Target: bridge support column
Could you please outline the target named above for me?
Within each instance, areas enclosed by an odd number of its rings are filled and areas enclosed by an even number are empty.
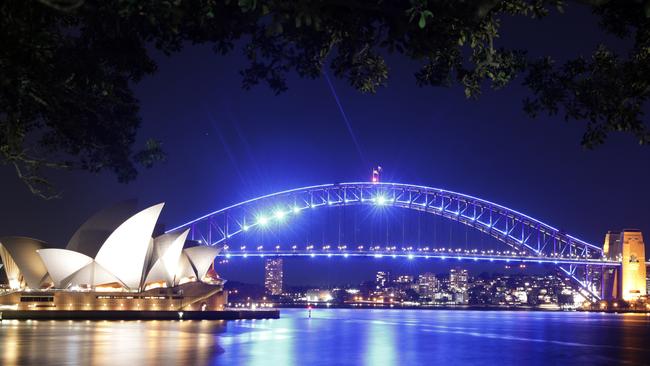
[[[604,245],[604,254],[607,259],[621,261],[621,266],[617,268],[612,268],[606,269],[603,273],[602,298],[606,300],[615,300],[634,301],[642,297],[647,295],[646,286],[645,248],[642,233],[638,230],[627,229],[620,232],[607,232]]]

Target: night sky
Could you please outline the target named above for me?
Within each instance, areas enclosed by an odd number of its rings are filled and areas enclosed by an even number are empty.
[[[226,57],[214,55],[208,46],[189,46],[173,57],[159,56],[159,72],[134,87],[141,101],[143,122],[139,137],[142,142],[150,136],[162,140],[168,155],[167,162],[149,170],[142,170],[136,182],[120,185],[111,174],[55,173],[54,180],[63,191],[63,199],[45,201],[31,195],[8,166],[0,167],[0,235],[26,235],[63,247],[76,228],[93,213],[120,200],[137,197],[142,207],[162,201],[167,202],[161,220],[168,228],[236,202],[285,189],[323,183],[368,180],[373,164],[384,166],[383,180],[432,186],[477,196],[523,212],[590,242],[601,245],[607,229],[639,228],[650,238],[650,147],[640,147],[630,135],[612,135],[605,145],[592,152],[579,146],[585,122],[566,122],[560,117],[527,118],[521,107],[526,90],[520,86],[520,79],[502,91],[485,90],[480,100],[467,101],[461,88],[417,88],[413,74],[416,64],[396,58],[390,58],[391,75],[388,85],[375,95],[362,95],[337,79],[331,78],[356,140],[357,148],[325,79],[303,80],[291,75],[287,92],[276,97],[264,84],[250,91],[243,90],[238,72],[245,61],[238,51]],[[569,17],[554,15],[542,21],[506,19],[498,45],[525,47],[533,57],[549,54],[560,60],[591,52],[602,39],[624,50],[625,43],[602,35],[593,17],[581,8],[568,8]],[[364,279],[377,269],[377,263],[358,261],[353,265],[340,265],[337,278]],[[262,282],[260,263],[251,271],[225,270],[232,280]],[[304,262],[288,269],[289,282],[296,282],[310,264]]]

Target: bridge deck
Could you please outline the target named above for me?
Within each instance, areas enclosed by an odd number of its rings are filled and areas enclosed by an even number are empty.
[[[387,258],[426,259],[453,260],[501,262],[534,263],[565,264],[597,265],[604,266],[619,266],[620,262],[597,259],[561,257],[539,257],[520,255],[489,255],[479,254],[428,252],[405,252],[383,251],[332,251],[310,250],[271,250],[241,251],[225,250],[218,255],[223,258],[227,258],[240,257],[244,258],[251,257],[342,257],[344,258],[355,257]],[[646,265],[650,265],[649,261]]]

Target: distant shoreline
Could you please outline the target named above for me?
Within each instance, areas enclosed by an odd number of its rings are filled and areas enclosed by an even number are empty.
[[[482,311],[520,311],[543,312],[579,312],[602,313],[627,313],[650,314],[650,311],[630,309],[602,310],[578,308],[574,309],[552,308],[548,308],[529,306],[510,306],[490,305],[486,306],[468,305],[444,305],[422,306],[407,306],[397,305],[393,306],[378,304],[348,305],[329,305],[321,303],[312,303],[308,304],[282,304],[274,307],[278,309],[307,309],[309,305],[314,309],[377,309],[400,310],[459,310]]]
[[[304,304],[283,304],[275,306],[280,309],[285,308],[306,308],[309,306],[320,309],[332,308],[339,309],[388,309],[421,310],[506,310],[529,311],[561,311],[564,309],[558,308],[547,309],[528,306],[487,306],[465,305],[444,305],[422,306],[387,305],[379,304],[339,305],[329,305],[321,303],[306,303]]]

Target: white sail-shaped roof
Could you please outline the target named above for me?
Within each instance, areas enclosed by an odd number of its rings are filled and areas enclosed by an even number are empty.
[[[154,282],[164,282],[170,284],[167,273],[161,261],[156,261],[150,271],[149,271],[143,284],[148,284]],[[173,284],[173,277],[171,282]]]
[[[127,287],[131,289],[138,289],[142,278],[145,262],[150,245],[151,236],[157,220],[164,205],[164,202],[139,212],[120,225],[108,238],[104,243],[95,258],[96,262],[109,272],[117,277]]]
[[[5,270],[11,286],[15,288],[19,285],[21,276],[23,282],[29,287],[35,289],[40,288],[41,283],[46,276],[47,270],[36,251],[45,247],[45,243],[35,239],[24,237],[4,237],[0,239],[0,255],[5,266]]]
[[[220,249],[215,247],[207,246],[197,246],[191,248],[185,249],[184,252],[187,256],[192,264],[197,276],[197,279],[201,280],[205,275],[212,264]]]
[[[175,274],[175,278],[174,285],[178,285],[180,281],[185,278],[193,278],[191,277],[197,278],[197,276],[188,257],[183,250],[179,258],[179,262],[177,267],[177,271]]]
[[[182,250],[190,230],[163,235],[154,239],[151,237],[164,204],[154,205],[128,218],[111,231],[116,224],[117,217],[121,217],[132,206],[133,201],[122,203],[100,213],[90,219],[77,231],[68,244],[68,249],[45,248],[45,243],[34,239],[19,237],[10,237],[0,238],[0,270],[6,273],[11,288],[18,289],[26,287],[37,289],[45,285],[64,289],[71,286],[90,287],[113,284],[132,290],[142,289],[146,285],[154,282],[165,283],[170,287],[190,281],[203,280],[220,249],[214,247],[200,246]]]
[[[102,245],[116,228],[117,228],[132,215],[137,212],[137,200],[133,199],[114,204],[115,205],[97,212],[80,226],[72,236],[67,244],[66,249],[78,252],[94,258],[99,251]]]
[[[21,287],[21,277],[20,270],[7,249],[0,243],[0,260],[2,260],[5,273],[9,283],[11,289],[17,289]]]
[[[175,276],[178,270],[181,255],[185,241],[189,232],[188,228],[185,232],[165,234],[154,239],[154,256],[155,260],[146,278],[145,283],[162,281],[166,282],[168,286],[173,286]]]
[[[62,288],[62,281],[84,267],[93,262],[93,259],[84,254],[70,250],[54,248],[50,248],[48,249],[41,249],[37,251],[40,257],[45,265],[50,276],[53,282],[54,287],[58,288]]]
[[[61,281],[61,288],[66,288],[70,286],[87,286],[94,287],[105,284],[116,283],[126,286],[123,282],[100,265],[97,262],[93,261]]]

